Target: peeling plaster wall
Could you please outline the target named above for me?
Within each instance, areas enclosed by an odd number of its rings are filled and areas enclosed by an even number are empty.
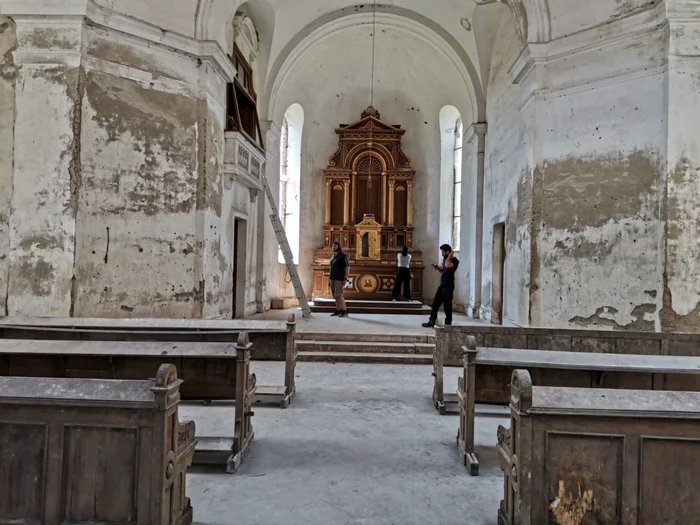
[[[7,17],[0,16],[0,315],[5,315],[6,309],[9,263],[8,253],[10,248],[9,227],[13,181],[14,137],[15,105],[15,86],[17,73],[12,53],[16,46],[15,23]]]
[[[673,21],[670,31],[670,58],[669,69],[668,178],[667,235],[663,322],[664,331],[700,332],[700,248],[698,244],[700,233],[700,138],[696,129],[700,118],[700,30],[696,20],[689,20],[684,12],[676,13],[671,11],[672,15],[682,19]],[[678,9],[682,9],[683,4],[679,2]]]
[[[648,34],[637,34],[607,47],[603,56],[596,50],[585,51],[548,64],[540,78],[547,87],[566,83],[569,87],[548,92],[534,102],[538,113],[536,128],[538,159],[533,178],[533,214],[530,321],[533,326],[629,329],[652,331],[660,329],[664,238],[663,205],[665,180],[666,110],[666,33],[662,27]]]
[[[512,17],[509,13],[501,18],[497,34],[488,91],[487,109],[488,131],[486,137],[484,190],[484,218],[482,299],[483,313],[489,319],[492,302],[491,293],[493,265],[492,255],[494,224],[506,222],[506,257],[504,281],[504,324],[528,325],[529,296],[527,286],[529,279],[530,253],[530,228],[532,196],[531,172],[532,140],[532,120],[529,108],[520,112],[521,96],[519,87],[513,84],[508,74],[509,69],[521,51],[520,41]]]
[[[17,79],[13,189],[10,223],[10,263],[7,311],[11,315],[44,315],[69,316],[72,312],[72,285],[77,204],[77,194],[81,183],[79,166],[80,144],[80,102],[82,94],[83,76],[81,69],[63,62],[63,58],[74,56],[79,49],[81,32],[77,26],[48,27],[32,26],[17,29],[18,47],[45,56],[45,64],[19,64]],[[57,57],[50,50],[61,50]]]
[[[214,230],[203,244],[205,215],[209,213],[220,214],[220,191],[216,177],[216,164],[204,156],[203,144],[210,142],[209,126],[201,115],[206,113],[206,107],[188,87],[197,79],[192,60],[160,50],[145,51],[122,42],[101,30],[94,30],[85,35],[89,68],[85,73],[82,113],[82,180],[79,203],[76,264],[75,316],[201,317],[205,301],[205,271],[202,258],[218,248],[210,241],[218,234]]]
[[[452,203],[440,203],[439,189],[441,156],[439,118],[440,109],[448,103],[457,107],[466,123],[472,122],[465,83],[450,61],[418,36],[401,29],[378,25],[374,103],[384,120],[402,126],[406,131],[403,150],[411,157],[416,171],[414,190],[414,246],[423,251],[426,262],[424,297],[432,297],[440,275],[430,269],[429,263],[437,261],[439,254],[439,206]],[[356,122],[370,101],[372,41],[371,26],[354,26],[337,32],[302,56],[281,86],[279,99],[275,101],[274,121],[280,124],[287,108],[294,102],[302,105],[305,115],[302,144],[301,207],[302,236],[300,250],[299,272],[307,293],[311,291],[314,251],[323,245],[323,233],[325,189],[323,170],[337,146],[337,136],[333,131],[339,124]],[[282,270],[274,255],[267,253],[266,274],[278,279]],[[461,266],[457,286],[466,286],[466,276]],[[273,189],[279,188],[279,168],[276,179],[268,181]]]

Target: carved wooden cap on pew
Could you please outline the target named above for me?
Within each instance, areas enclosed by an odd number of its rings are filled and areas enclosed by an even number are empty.
[[[180,397],[179,388],[183,381],[177,377],[177,369],[175,365],[166,363],[160,366],[156,375],[154,387],[150,389],[155,395],[156,401],[160,408],[166,408],[180,402]]]
[[[511,377],[511,398],[510,403],[511,407],[521,413],[526,411],[532,406],[533,392],[533,387],[530,373],[526,370],[514,370]]]

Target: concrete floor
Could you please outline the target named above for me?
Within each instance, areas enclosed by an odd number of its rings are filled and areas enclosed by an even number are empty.
[[[358,333],[386,333],[409,334],[434,334],[434,329],[423,328],[421,324],[428,321],[428,316],[405,315],[352,314],[347,318],[330,317],[328,313],[314,313],[309,317],[303,319],[300,308],[285,310],[272,310],[249,318],[253,320],[286,320],[290,313],[295,313],[298,322],[297,331],[319,333],[325,332]],[[488,323],[484,321],[474,319],[463,314],[454,313],[453,318],[453,325],[483,325]],[[444,323],[444,314],[440,312],[438,318],[439,323]]]
[[[502,496],[502,474],[499,468],[495,445],[497,424],[508,424],[507,411],[499,408],[477,418],[476,434],[477,454],[481,463],[481,476],[472,478],[460,463],[455,443],[458,421],[457,415],[438,416],[431,403],[432,382],[431,367],[415,365],[380,365],[301,363],[297,367],[297,393],[289,409],[256,406],[254,419],[255,441],[251,453],[236,475],[195,468],[188,473],[188,495],[192,500],[196,523],[212,525],[259,525],[424,524],[467,525],[496,524],[497,509]],[[210,435],[229,435],[230,407],[182,406],[181,417],[194,419],[199,433]],[[281,363],[252,362],[259,383],[279,382],[283,371]],[[446,369],[446,385],[456,385],[459,369]]]

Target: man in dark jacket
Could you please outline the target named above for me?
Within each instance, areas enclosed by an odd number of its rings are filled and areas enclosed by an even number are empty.
[[[433,263],[432,267],[441,272],[440,284],[433,299],[431,314],[428,322],[421,325],[424,327],[434,327],[437,319],[439,308],[444,305],[445,319],[445,325],[452,325],[452,304],[455,285],[455,273],[459,264],[459,260],[454,255],[451,246],[447,244],[443,244],[440,248],[443,259],[443,264],[439,266]]]
[[[349,283],[349,260],[347,256],[342,250],[339,242],[333,242],[333,250],[334,254],[330,262],[330,286],[332,295],[336,303],[336,311],[330,316],[348,317],[346,302],[343,296],[343,290]]]

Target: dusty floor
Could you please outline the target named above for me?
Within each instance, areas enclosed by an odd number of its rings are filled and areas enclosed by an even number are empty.
[[[188,474],[188,494],[192,499],[196,524],[237,525],[433,524],[458,525],[496,524],[497,509],[502,496],[502,479],[495,448],[497,426],[508,422],[505,409],[492,409],[477,418],[477,454],[481,462],[481,476],[472,478],[459,461],[455,441],[458,423],[457,415],[438,416],[431,403],[432,382],[431,367],[412,365],[371,365],[300,363],[297,367],[297,394],[287,410],[255,406],[255,442],[251,453],[236,475],[196,469]],[[181,407],[181,417],[194,419],[198,429],[210,435],[229,434],[229,407]],[[281,363],[252,362],[260,384],[282,378]],[[456,385],[458,369],[446,369],[446,385]]]
[[[330,317],[328,313],[315,313],[304,319],[301,314],[301,308],[286,310],[272,310],[249,318],[255,320],[286,320],[290,313],[295,313],[298,322],[297,331],[319,333],[323,332],[362,333],[434,334],[434,329],[425,329],[420,325],[428,320],[428,316],[410,315],[395,315],[353,314],[347,318]],[[454,313],[453,318],[453,325],[478,325],[489,324],[484,321],[474,319],[462,314]],[[440,312],[438,318],[439,323],[444,323],[444,313]]]

